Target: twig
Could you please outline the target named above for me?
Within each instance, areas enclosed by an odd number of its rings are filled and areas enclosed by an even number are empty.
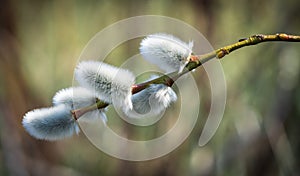
[[[132,94],[137,93],[145,89],[151,85],[149,84],[164,84],[171,87],[176,80],[181,76],[189,72],[190,71],[195,69],[211,59],[216,58],[221,59],[232,52],[243,47],[247,46],[256,45],[260,43],[267,42],[277,41],[290,42],[300,42],[300,36],[283,34],[284,33],[279,33],[281,34],[267,35],[259,34],[251,36],[247,38],[241,39],[237,42],[233,44],[223,47],[206,54],[202,55],[192,55],[190,61],[186,66],[186,68],[182,73],[174,72],[170,73],[166,75],[162,75],[161,77],[145,82],[138,84],[132,86]],[[95,103],[95,104],[88,107],[85,107],[78,109],[72,111],[73,116],[76,120],[85,113],[89,111],[104,108],[110,105],[100,100]]]

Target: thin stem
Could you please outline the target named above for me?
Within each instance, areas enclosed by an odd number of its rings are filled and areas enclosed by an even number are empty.
[[[164,84],[171,87],[176,80],[181,76],[189,72],[190,71],[195,69],[211,59],[216,58],[220,59],[224,57],[234,51],[246,46],[254,45],[265,42],[279,41],[290,42],[300,42],[300,36],[283,34],[284,33],[279,33],[281,34],[267,35],[259,34],[251,36],[247,38],[241,39],[237,42],[233,44],[223,47],[206,54],[202,55],[192,55],[189,63],[187,64],[185,69],[181,73],[175,72],[170,73],[166,75],[162,75],[161,77],[151,80],[138,84],[132,86],[132,94],[140,92],[148,87],[152,84]],[[100,100],[93,105],[74,110],[72,112],[73,116],[76,120],[82,116],[85,113],[92,110],[104,108],[110,105]]]
[[[300,42],[300,36],[283,34],[284,33],[280,33],[272,35],[267,35],[259,34],[253,35],[247,38],[240,39],[239,41],[235,43],[218,49],[206,54],[196,56],[200,62],[196,63],[195,61],[191,62],[186,66],[188,70],[192,70],[212,59],[215,58],[221,59],[232,52],[243,47],[247,46],[256,45],[260,43],[267,42],[281,41],[286,42]]]
[[[73,110],[71,112],[74,119],[77,120],[83,115],[88,112],[91,111],[98,109],[101,109],[107,107],[109,104],[102,101],[97,98],[96,99],[96,103],[89,106]]]
[[[77,120],[81,117],[81,116],[90,111],[92,111],[98,109],[98,106],[96,102],[95,104],[85,107],[71,111],[72,115],[76,121]]]

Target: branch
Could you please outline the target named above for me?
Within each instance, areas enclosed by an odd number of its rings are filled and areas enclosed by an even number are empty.
[[[232,52],[243,47],[247,46],[256,45],[260,43],[267,42],[279,41],[290,42],[300,42],[300,36],[283,34],[284,33],[279,33],[281,34],[267,35],[259,34],[251,36],[250,37],[241,39],[236,43],[223,47],[206,54],[202,55],[194,55],[190,56],[190,62],[186,65],[186,69],[181,73],[175,72],[170,73],[149,81],[138,84],[132,86],[132,94],[137,93],[145,89],[151,85],[149,84],[164,84],[171,87],[176,80],[181,76],[189,72],[190,71],[195,69],[211,59],[216,58],[221,59]],[[73,116],[76,120],[85,113],[89,111],[104,108],[110,105],[102,101],[97,101],[95,104],[88,107],[85,107],[78,109],[72,111]]]
[[[254,35],[247,38],[241,39],[236,43],[226,46],[211,52],[204,55],[198,56],[200,61],[200,65],[198,64],[196,67],[191,65],[192,66],[188,66],[189,71],[190,70],[194,69],[202,64],[216,57],[216,58],[220,59],[234,51],[243,47],[247,46],[256,45],[260,43],[267,42],[281,41],[288,42],[300,42],[300,36],[283,34],[266,35],[260,34],[256,34],[258,35]]]

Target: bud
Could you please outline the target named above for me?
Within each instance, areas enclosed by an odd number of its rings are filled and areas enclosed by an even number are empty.
[[[171,35],[165,34],[155,34],[147,36],[145,39],[142,40],[140,48],[140,52],[145,59],[150,62],[156,65],[166,72],[172,72],[177,70],[181,72],[189,61],[189,59],[192,53],[193,42],[186,43],[175,37]]]
[[[95,92],[97,96],[101,97],[101,101],[102,100],[108,103],[112,103],[118,107],[122,107],[126,111],[132,109],[132,105],[131,98],[132,94],[131,91],[131,87],[135,82],[135,77],[130,71],[112,66],[108,64],[102,62],[90,61],[85,61],[80,63],[75,70],[75,77],[81,86],[85,87]]]
[[[62,104],[64,104],[70,107],[74,110],[75,109],[91,106],[91,105],[95,104],[98,99],[93,92],[88,89],[81,87],[72,87],[64,89],[63,89],[57,92],[53,98],[53,104],[56,106]],[[101,119],[106,125],[107,119],[107,118],[105,114],[106,109],[102,108],[104,109],[97,109],[86,113],[82,116],[80,118],[81,121],[92,121],[98,118],[102,118]]]
[[[62,104],[60,105],[48,108],[36,109],[28,112],[24,115],[22,123],[27,132],[32,136],[38,139],[51,140],[49,141],[57,140],[72,136],[74,133],[78,134],[80,130],[75,120],[72,116],[71,112],[71,108],[66,105]]]
[[[137,93],[132,96],[133,109],[127,112],[124,112],[130,117],[131,117],[135,118],[147,115],[155,116],[163,112],[166,108],[170,106],[170,104],[176,101],[177,99],[176,93],[174,92],[172,88],[167,86],[163,84],[151,84],[149,87]]]

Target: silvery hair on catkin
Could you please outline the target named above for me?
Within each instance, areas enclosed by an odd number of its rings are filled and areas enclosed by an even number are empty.
[[[72,136],[74,133],[78,134],[80,130],[75,120],[72,116],[70,107],[63,104],[48,108],[37,109],[27,112],[24,117],[22,123],[27,132],[34,137],[38,139],[51,140],[56,140],[61,139]]]
[[[69,106],[73,109],[74,109],[91,106],[91,105],[95,104],[97,100],[101,99],[100,97],[96,97],[95,92],[94,94],[91,90],[81,87],[69,87],[71,88],[66,88],[61,90],[57,92],[53,98],[53,103],[56,107],[56,105],[64,104]],[[106,108],[101,108],[103,109],[96,109],[92,111],[86,112],[80,119],[80,121],[88,121],[86,122],[97,120],[95,119],[100,118],[106,125],[107,119],[107,118],[105,114]]]
[[[185,66],[188,62],[187,58],[188,59],[192,52],[193,44],[193,42],[186,43],[175,37],[171,35],[167,34],[152,34],[154,35],[149,35],[144,39],[142,41],[140,45],[140,52],[141,54],[144,58],[145,59],[151,63],[156,65],[166,72],[172,72],[177,71],[181,72]]]
[[[155,116],[160,114],[161,113],[174,102],[178,99],[176,94],[171,87],[169,87],[163,84],[151,84],[149,87],[137,93],[132,96],[133,109],[127,112],[125,112],[128,117],[132,117],[135,118],[145,116]]]
[[[132,97],[131,88],[133,84],[134,86],[135,81],[135,77],[130,71],[112,66],[108,64],[102,62],[94,61],[84,61],[79,63],[75,71],[75,77],[81,86],[85,87],[95,92],[97,96],[101,97],[101,101],[102,100],[108,103],[112,103],[115,107],[122,107],[126,111],[132,108],[131,95]]]

